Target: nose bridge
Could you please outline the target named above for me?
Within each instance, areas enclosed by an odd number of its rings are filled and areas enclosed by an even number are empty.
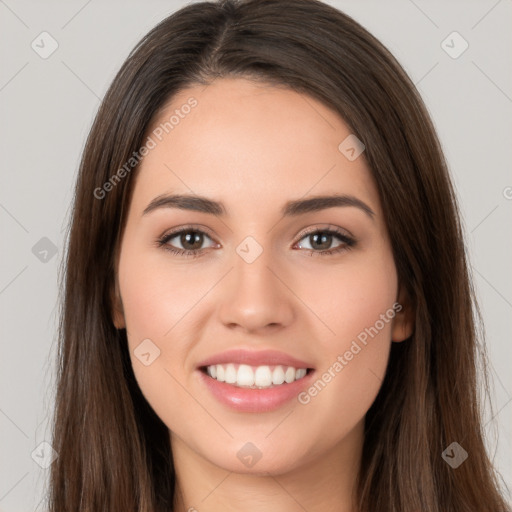
[[[232,259],[232,270],[229,274],[227,285],[220,299],[221,303],[219,311],[221,321],[227,325],[237,324],[247,330],[254,330],[271,325],[285,325],[292,321],[293,313],[293,307],[290,294],[276,274],[279,275],[279,266],[270,248],[265,248],[252,237],[247,237],[237,247]]]

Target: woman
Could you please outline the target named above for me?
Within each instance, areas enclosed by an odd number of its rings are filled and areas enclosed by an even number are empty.
[[[486,452],[477,400],[477,343],[472,306],[474,302],[455,197],[438,139],[423,103],[407,75],[384,46],[348,16],[316,0],[229,0],[191,4],[173,14],[150,32],[132,52],[109,89],[89,135],[78,176],[67,258],[53,447],[60,455],[51,468],[50,510],[155,511],[217,510],[449,511],[508,511]]]

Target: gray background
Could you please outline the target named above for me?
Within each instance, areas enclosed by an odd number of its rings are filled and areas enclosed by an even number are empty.
[[[186,4],[182,1],[42,1],[0,0],[0,133],[1,155],[0,222],[1,233],[0,274],[1,353],[0,362],[0,512],[43,510],[45,485],[48,471],[37,464],[37,445],[50,438],[49,422],[53,409],[54,364],[58,303],[57,280],[78,161],[100,99],[130,50],[148,30],[170,13]],[[512,204],[511,146],[512,78],[512,0],[435,1],[419,0],[385,1],[333,1],[329,3],[345,11],[373,33],[393,52],[417,85],[431,113],[445,151],[461,203],[470,258],[487,332],[487,344],[493,381],[493,412],[487,407],[485,421],[490,453],[508,486],[512,481],[512,413],[511,342],[512,285],[510,227]],[[44,30],[50,33],[60,46],[45,60],[30,45]],[[469,48],[456,59],[448,55],[441,43],[455,30],[469,43]],[[461,48],[460,41],[447,39],[454,52]],[[57,248],[52,256],[51,243]]]

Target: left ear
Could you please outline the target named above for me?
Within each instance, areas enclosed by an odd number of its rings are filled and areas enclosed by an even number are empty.
[[[415,309],[410,298],[407,293],[404,286],[399,285],[398,297],[397,298],[396,305],[394,306],[395,314],[392,325],[392,342],[401,342],[406,340],[412,335],[414,328]]]

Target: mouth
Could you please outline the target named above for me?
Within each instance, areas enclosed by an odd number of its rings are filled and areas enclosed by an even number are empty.
[[[223,405],[238,412],[264,413],[272,411],[292,402],[303,390],[311,385],[315,378],[316,370],[307,360],[303,360],[281,351],[271,349],[249,350],[245,348],[235,348],[215,354],[197,364],[196,373],[199,377],[199,382],[210,395]]]
[[[256,366],[245,364],[228,363],[226,364],[215,364],[204,366],[198,368],[203,374],[215,381],[225,383],[237,388],[254,389],[269,389],[289,385],[304,378],[314,372],[314,368],[306,367],[298,368],[286,365],[260,365]]]
[[[205,388],[218,402],[232,410],[243,413],[265,413],[277,410],[298,398],[299,394],[311,385],[315,379],[316,372],[314,368],[302,366],[295,367],[281,364],[252,366],[244,363],[216,363],[218,364],[201,365],[197,370],[199,381]]]

